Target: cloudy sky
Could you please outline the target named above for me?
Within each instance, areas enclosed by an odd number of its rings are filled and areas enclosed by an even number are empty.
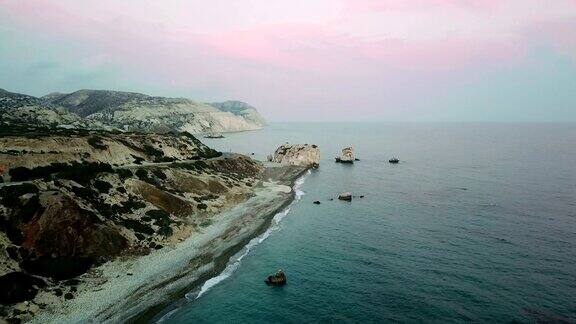
[[[35,95],[43,95],[52,91],[69,92],[82,88],[126,90],[156,95],[186,97],[202,101],[237,99],[252,103],[270,120],[367,120],[414,121],[576,121],[576,0],[202,0],[167,0],[159,1],[123,0],[0,0],[0,88]]]

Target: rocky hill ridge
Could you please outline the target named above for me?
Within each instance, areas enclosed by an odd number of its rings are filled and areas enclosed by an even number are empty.
[[[84,89],[69,94],[59,93],[52,93],[41,98],[0,90],[0,121],[7,121],[33,123],[40,125],[73,128],[100,129],[128,131],[159,132],[185,131],[191,133],[203,133],[230,132],[259,129],[265,124],[264,120],[254,108],[244,103],[231,105],[232,101],[223,103],[206,104],[183,98],[154,97],[139,93],[103,90],[88,90]]]

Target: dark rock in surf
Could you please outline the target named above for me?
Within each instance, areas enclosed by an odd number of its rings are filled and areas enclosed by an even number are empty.
[[[286,284],[287,280],[285,275],[282,270],[278,270],[274,275],[271,275],[266,278],[265,282],[267,285],[278,286],[282,286]]]

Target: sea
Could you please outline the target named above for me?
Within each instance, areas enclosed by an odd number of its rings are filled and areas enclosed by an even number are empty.
[[[271,228],[232,258],[224,272],[169,307],[152,321],[171,323],[307,323],[324,322],[371,323],[394,322],[458,323],[462,322],[499,323],[576,323],[576,124],[436,123],[272,123],[262,130],[230,134],[222,139],[201,139],[210,146],[225,152],[239,152],[261,160],[285,142],[317,144],[321,152],[320,167],[304,176],[296,185],[297,199],[287,209],[276,215]],[[335,163],[334,158],[342,148],[352,146],[359,161],[352,165]],[[281,268],[287,276],[288,284],[282,287],[268,287],[263,279]],[[334,199],[343,191],[355,195],[351,203]],[[398,164],[387,163],[393,156],[401,160]]]

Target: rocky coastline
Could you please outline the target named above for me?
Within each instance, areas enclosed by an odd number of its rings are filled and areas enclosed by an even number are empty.
[[[275,214],[292,202],[294,181],[315,164],[283,163],[263,163],[238,154],[223,154],[209,148],[188,133],[132,133],[86,130],[47,129],[21,125],[21,128],[5,128],[0,134],[0,240],[0,280],[11,285],[0,296],[0,322],[116,322],[152,317],[166,302],[180,297],[221,271],[230,257],[254,237],[266,230]]]
[[[137,260],[116,261],[101,268],[102,274],[110,277],[121,275],[94,289],[88,290],[63,308],[59,308],[57,312],[42,314],[32,321],[36,323],[53,322],[81,322],[88,321],[116,323],[117,322],[144,322],[156,317],[163,309],[175,300],[182,298],[189,292],[199,289],[204,282],[220,273],[225,267],[230,257],[242,249],[250,240],[266,231],[275,215],[285,209],[294,199],[293,183],[309,170],[303,167],[269,166],[265,171],[271,182],[263,183],[253,198],[220,215],[220,219],[201,237],[189,238],[173,249],[165,251],[161,250]]]

